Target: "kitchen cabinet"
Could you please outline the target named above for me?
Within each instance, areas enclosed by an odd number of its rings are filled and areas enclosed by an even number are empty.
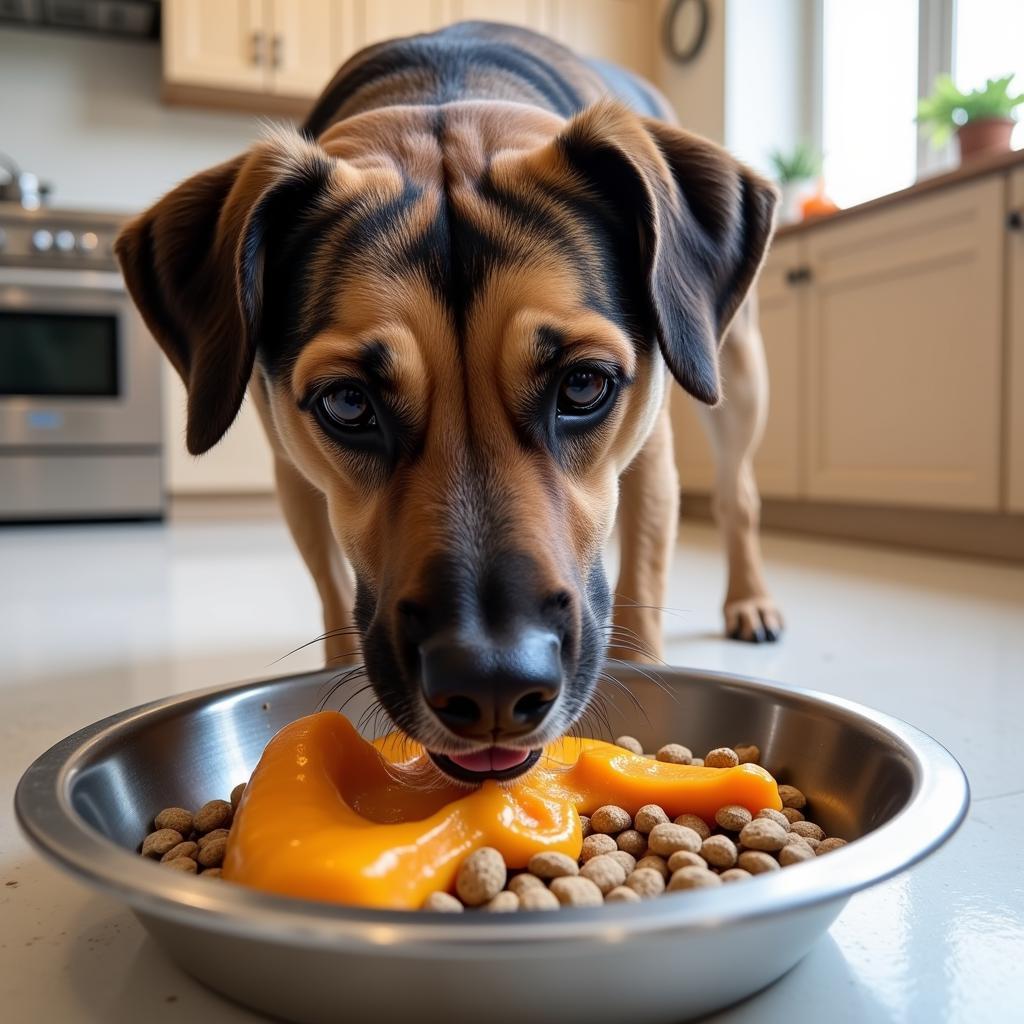
[[[271,29],[269,55],[269,86],[272,93],[284,96],[316,98],[349,54],[355,50],[356,30],[353,5],[345,0],[271,0],[268,4]]]
[[[806,496],[816,499],[985,510],[998,508],[999,484],[1003,284],[1002,266],[1004,203],[1002,179],[995,176],[809,232],[806,237],[806,307],[802,396],[807,423],[801,434],[806,447]]]
[[[648,0],[554,0],[552,33],[564,43],[585,54],[613,61],[644,75],[653,76],[656,48],[659,36],[658,6]]]
[[[434,30],[454,19],[450,17],[450,0],[366,0],[366,2],[354,4],[363,27],[357,44],[353,49],[385,40],[389,38]]]
[[[1010,512],[1024,513],[1024,169],[1018,169],[1009,178],[1008,186],[1007,233],[1008,340],[1007,349],[1007,507]]]

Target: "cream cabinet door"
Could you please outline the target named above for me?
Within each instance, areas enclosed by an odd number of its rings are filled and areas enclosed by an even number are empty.
[[[1009,229],[1008,254],[1008,385],[1006,391],[1008,400],[1007,467],[1007,506],[1010,511],[1024,514],[1024,170],[1018,170],[1011,175],[1009,182],[1009,209],[1006,223]]]
[[[807,290],[807,356],[804,392],[807,398],[808,496],[820,499],[990,510],[998,506],[1001,387],[1004,215],[1003,180],[996,176],[812,231],[806,241],[813,278]]]
[[[359,22],[359,47],[389,39],[434,30],[454,20],[451,0],[363,0],[356,4],[356,16]]]
[[[257,91],[269,89],[269,28],[265,0],[164,0],[162,7],[162,45],[165,80],[170,83]]]
[[[487,20],[522,26],[541,32],[550,32],[553,26],[551,14],[556,0],[450,0],[450,20]]]
[[[643,75],[652,75],[658,37],[658,6],[655,0],[555,0],[553,34],[567,45],[586,55],[613,61]]]
[[[769,407],[762,438],[755,456],[755,474],[760,492],[765,496],[796,497],[800,489],[800,412],[799,408],[802,286],[788,282],[789,274],[802,264],[802,249],[799,239],[784,239],[774,244],[761,272],[757,286],[760,323],[769,379]],[[672,416],[677,467],[683,489],[706,493],[714,489],[716,461],[699,413],[699,403],[677,387],[672,400]],[[723,382],[724,403],[729,401],[730,382],[726,378]]]
[[[272,65],[271,88],[274,93],[283,95],[316,98],[355,47],[354,7],[350,0],[269,0],[271,11],[271,61]]]

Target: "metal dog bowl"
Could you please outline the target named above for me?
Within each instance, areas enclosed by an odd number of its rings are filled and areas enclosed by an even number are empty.
[[[843,700],[724,675],[659,669],[660,686],[639,672],[617,671],[646,711],[647,719],[627,701],[610,714],[612,729],[636,735],[650,749],[674,739],[704,750],[730,741],[759,743],[766,768],[803,789],[827,833],[857,840],[855,844],[809,862],[721,889],[685,892],[644,903],[543,914],[457,916],[368,910],[277,897],[157,868],[134,853],[156,810],[169,805],[196,806],[248,777],[269,738],[283,725],[313,710],[332,674],[319,672],[205,691],[132,709],[77,732],[41,756],[22,777],[14,802],[21,825],[39,850],[81,880],[128,904],[159,944],[186,972],[232,999],[284,1019],[305,1022],[380,1019],[524,1021],[529,1020],[677,1022],[738,1001],[779,978],[802,958],[854,893],[909,867],[948,839],[964,817],[969,796],[966,778],[954,758],[934,740],[898,720]]]

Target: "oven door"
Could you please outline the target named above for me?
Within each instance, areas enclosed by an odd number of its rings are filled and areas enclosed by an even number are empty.
[[[91,448],[113,446],[120,448],[151,447],[160,444],[160,353],[130,302],[121,275],[111,271],[0,267],[0,449]]]

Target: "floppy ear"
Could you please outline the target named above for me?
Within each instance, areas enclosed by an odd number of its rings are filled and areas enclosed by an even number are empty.
[[[255,361],[262,310],[265,253],[275,234],[293,225],[302,207],[313,201],[327,185],[335,164],[322,150],[296,136],[281,134],[255,146],[249,153],[188,179],[122,229],[114,248],[130,293],[147,326],[187,386],[188,401],[186,446],[196,456],[211,448],[230,427],[242,403]]]
[[[572,167],[574,178],[627,221],[627,244],[633,245],[644,279],[643,312],[673,375],[691,395],[713,406],[720,398],[717,351],[721,338],[753,282],[772,234],[776,189],[715,144],[663,122],[640,117],[615,102],[602,102],[574,117],[554,142],[560,156]]]

